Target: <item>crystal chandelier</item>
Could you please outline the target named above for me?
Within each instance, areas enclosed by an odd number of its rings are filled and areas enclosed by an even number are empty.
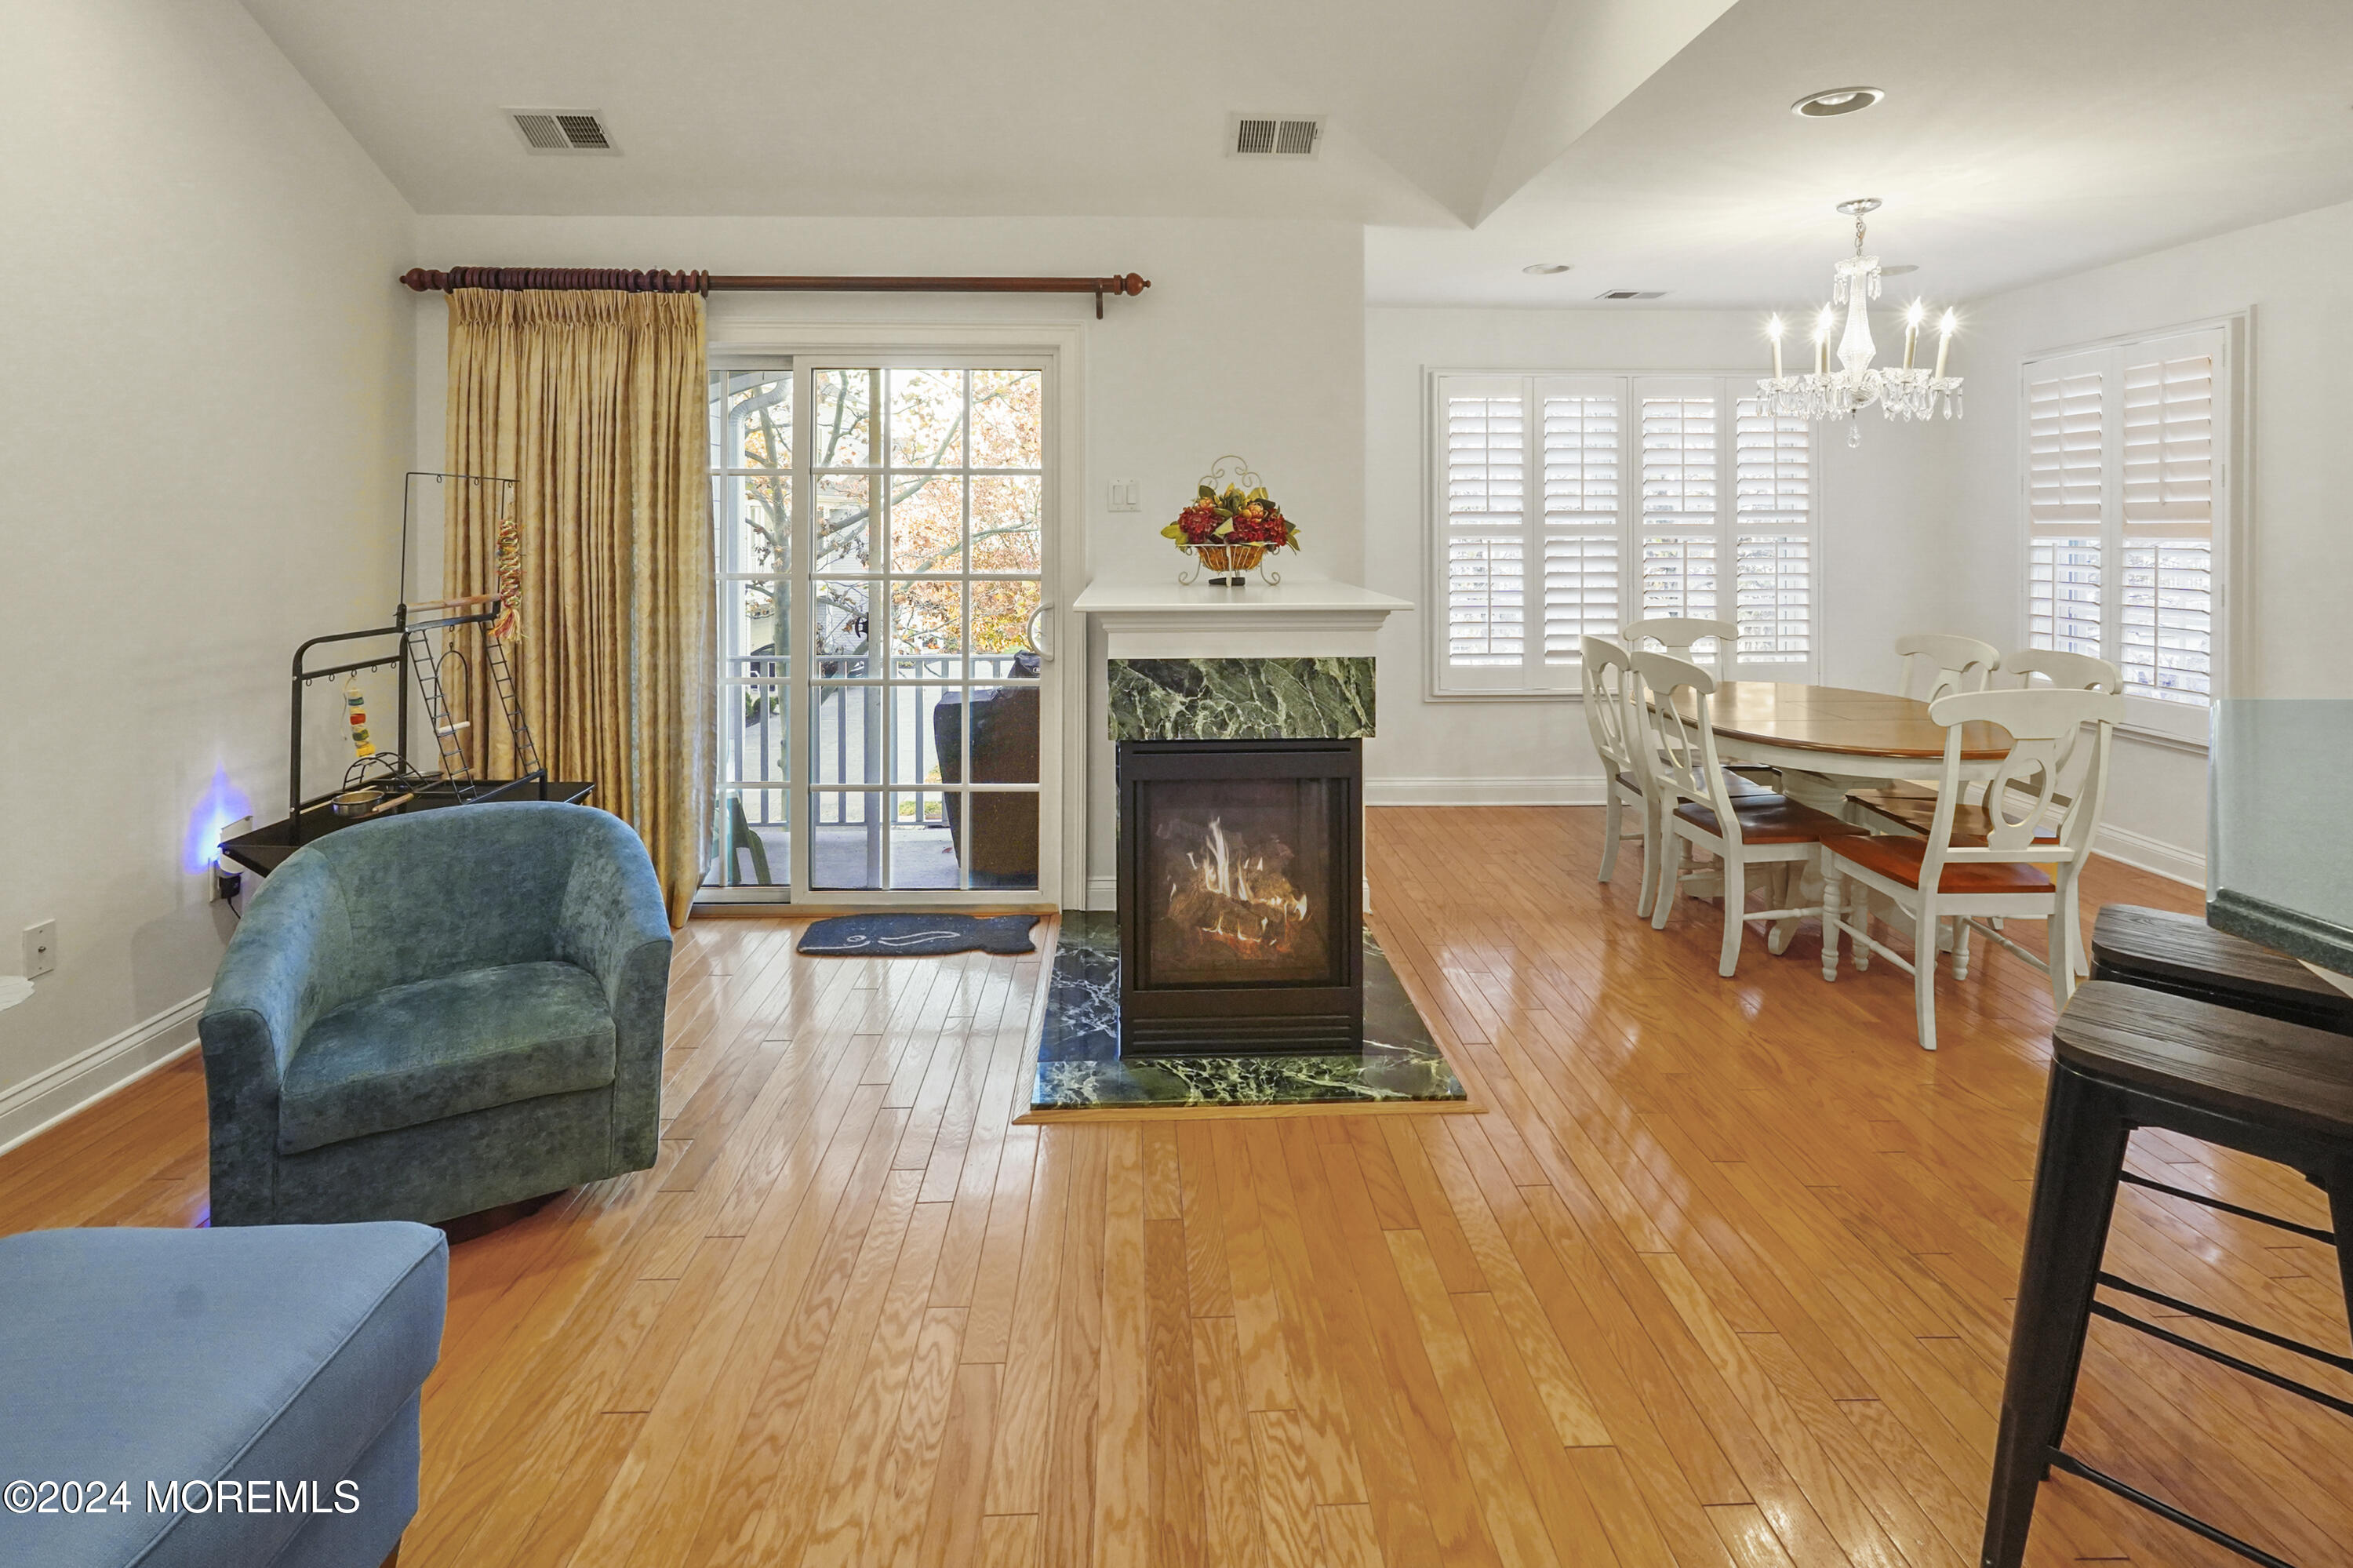
[[[1867,303],[1881,292],[1881,263],[1876,256],[1865,254],[1865,215],[1882,206],[1876,198],[1861,198],[1839,204],[1838,211],[1854,217],[1855,254],[1835,265],[1831,302],[1821,309],[1813,328],[1814,366],[1810,374],[1784,374],[1782,319],[1776,314],[1767,324],[1773,353],[1773,376],[1757,384],[1776,414],[1813,419],[1847,420],[1876,402],[1887,418],[1928,419],[1941,408],[1947,418],[1961,416],[1961,379],[1945,373],[1957,317],[1950,308],[1942,313],[1934,371],[1915,367],[1926,305],[1916,298],[1905,313],[1905,346],[1902,368],[1876,368]],[[1832,368],[1831,340],[1840,305],[1847,311]],[[1849,445],[1860,444],[1860,426],[1850,424]]]

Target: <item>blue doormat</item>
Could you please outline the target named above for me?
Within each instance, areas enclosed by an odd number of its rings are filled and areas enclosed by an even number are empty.
[[[877,914],[827,918],[815,921],[801,937],[796,951],[812,956],[908,957],[943,956],[976,949],[1003,956],[1036,952],[1030,933],[1039,916],[1023,915],[980,917],[953,915]]]

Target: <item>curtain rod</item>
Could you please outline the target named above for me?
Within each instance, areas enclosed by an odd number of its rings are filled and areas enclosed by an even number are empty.
[[[700,270],[678,271],[591,268],[519,268],[459,267],[445,271],[414,268],[397,280],[414,291],[450,291],[460,288],[500,290],[613,290],[629,292],[710,293],[715,291],[889,291],[1020,293],[1093,293],[1098,319],[1102,319],[1104,294],[1139,296],[1151,283],[1136,273],[1098,278],[1054,277],[831,276],[720,275]]]

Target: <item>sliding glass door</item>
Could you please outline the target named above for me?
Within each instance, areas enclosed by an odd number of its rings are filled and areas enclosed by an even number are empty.
[[[1034,903],[1053,882],[1058,828],[1055,696],[1038,642],[1051,545],[1045,366],[1037,363],[869,356],[853,363],[800,359],[714,368],[712,377],[713,518],[718,556],[721,772],[705,897],[728,902],[810,899],[825,903]]]

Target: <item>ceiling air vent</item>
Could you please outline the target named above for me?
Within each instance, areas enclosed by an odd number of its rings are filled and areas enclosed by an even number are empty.
[[[597,111],[591,110],[546,109],[509,109],[504,111],[530,152],[552,154],[618,154]]]
[[[1228,156],[1314,158],[1318,154],[1325,128],[1323,116],[1261,114],[1236,114],[1229,117],[1226,152]]]
[[[1653,300],[1664,297],[1666,291],[1643,291],[1620,289],[1606,291],[1597,295],[1597,299],[1604,301],[1632,301]]]

